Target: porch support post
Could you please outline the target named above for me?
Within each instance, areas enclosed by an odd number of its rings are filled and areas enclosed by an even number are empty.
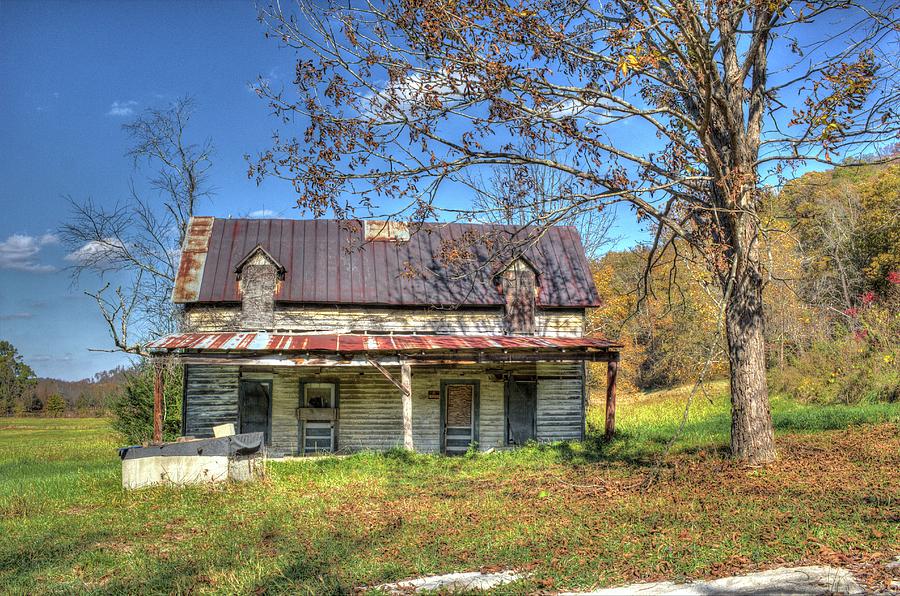
[[[412,415],[411,368],[409,362],[403,361],[401,364],[401,381],[402,403],[403,427],[404,448],[408,450],[414,450]]]
[[[615,430],[616,390],[616,381],[619,357],[617,352],[615,358],[611,358],[608,362],[606,396],[605,437],[608,441],[614,436]]]
[[[164,363],[162,359],[154,358],[152,362],[154,373],[154,378],[153,391],[154,395],[153,414],[153,443],[162,443],[163,439],[163,407],[164,385]]]

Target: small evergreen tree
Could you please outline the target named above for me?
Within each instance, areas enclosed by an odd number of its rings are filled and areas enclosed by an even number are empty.
[[[154,376],[153,365],[146,361],[126,375],[126,380],[121,390],[112,400],[111,407],[113,418],[112,426],[131,444],[140,444],[151,440],[153,427],[153,390]],[[180,434],[183,373],[183,367],[177,366],[166,366],[164,374],[164,413],[163,436],[164,440],[173,440]]]
[[[63,397],[59,394],[53,394],[48,397],[43,409],[44,414],[51,417],[58,417],[64,414],[67,405]]]

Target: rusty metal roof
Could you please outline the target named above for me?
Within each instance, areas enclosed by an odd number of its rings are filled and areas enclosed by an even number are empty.
[[[179,267],[173,290],[173,303],[184,303],[196,301],[199,295],[199,281],[203,275],[208,252],[208,244],[214,221],[213,217],[193,217],[190,221],[182,249]]]
[[[383,335],[333,334],[283,334],[260,332],[218,332],[214,333],[188,333],[171,335],[148,343],[148,349],[153,352],[184,351],[209,352],[287,352],[362,353],[378,352],[397,353],[472,351],[556,350],[574,349],[589,350],[606,350],[612,348],[621,348],[620,344],[602,338],[574,337],[501,336]]]
[[[173,294],[175,303],[233,303],[241,300],[234,268],[259,245],[286,269],[284,280],[278,287],[275,301],[290,303],[417,306],[440,305],[467,306],[496,306],[504,303],[492,277],[506,257],[503,249],[535,233],[515,226],[429,223],[412,230],[408,241],[364,241],[364,225],[359,221],[265,219],[224,219],[194,217],[190,225]],[[599,299],[578,233],[572,226],[549,227],[522,255],[538,270],[540,287],[537,304],[546,307],[586,307],[599,305]],[[453,247],[470,247],[462,266],[446,263]]]

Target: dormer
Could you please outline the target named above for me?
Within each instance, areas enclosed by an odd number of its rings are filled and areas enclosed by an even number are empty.
[[[235,269],[236,278],[238,283],[242,306],[241,319],[241,327],[248,330],[267,329],[272,329],[274,325],[274,310],[275,296],[280,282],[284,279],[285,269],[274,257],[259,244],[239,262]]]
[[[540,273],[530,260],[522,255],[514,260],[496,274],[495,278],[500,292],[504,298],[505,321],[506,333],[510,334],[533,335],[535,330],[535,322],[536,298],[538,293]]]

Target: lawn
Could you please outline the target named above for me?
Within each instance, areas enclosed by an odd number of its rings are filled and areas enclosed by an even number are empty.
[[[531,577],[502,591],[553,590],[668,578],[709,577],[791,563],[818,562],[850,566],[874,586],[888,581],[882,564],[900,552],[900,404],[809,407],[778,397],[772,402],[780,452],[779,462],[762,470],[743,467],[723,458],[729,424],[723,385],[712,385],[708,396],[696,396],[688,423],[650,489],[640,487],[682,417],[686,390],[621,397],[618,438],[607,445],[593,438],[583,443],[531,447],[513,452],[453,458],[394,453],[270,463],[268,480],[260,484],[146,490],[128,494],[121,491],[115,437],[102,419],[0,419],[0,586],[10,593],[129,592],[252,592],[335,593],[417,575],[487,568],[517,567],[531,571]],[[602,412],[590,412],[591,427],[602,419]]]

